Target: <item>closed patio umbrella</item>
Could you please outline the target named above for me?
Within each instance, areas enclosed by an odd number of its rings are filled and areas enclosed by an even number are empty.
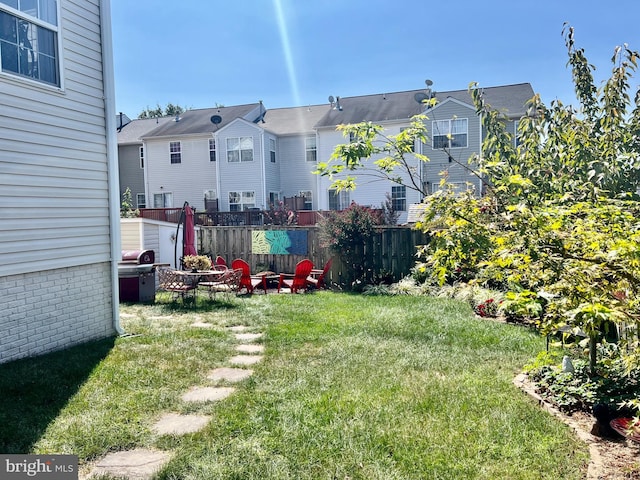
[[[182,209],[176,232],[176,239],[178,235],[181,224],[183,226],[182,245],[182,256],[180,259],[181,263],[185,255],[197,255],[197,251],[195,247],[195,236],[194,215],[187,201],[185,202]],[[175,245],[174,257],[177,257],[177,241]],[[177,258],[174,258],[175,263],[177,266]]]
[[[195,245],[195,233],[194,214],[192,210],[186,201],[183,208],[185,216],[183,235],[183,257],[189,255],[197,255],[197,251]]]

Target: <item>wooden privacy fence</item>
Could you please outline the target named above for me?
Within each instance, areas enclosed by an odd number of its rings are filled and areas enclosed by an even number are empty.
[[[242,258],[248,262],[252,272],[269,270],[278,273],[293,273],[296,263],[305,258],[310,259],[316,268],[322,268],[331,255],[328,249],[321,247],[319,239],[319,228],[314,226],[301,227],[297,226],[238,226],[216,227],[201,226],[198,232],[199,254],[206,254],[214,257],[219,255],[226,259],[228,265],[234,258]],[[376,227],[376,233],[363,247],[363,254],[372,261],[368,266],[374,275],[386,274],[396,282],[408,274],[416,262],[416,247],[428,243],[428,234],[406,227]],[[276,254],[254,253],[256,249],[252,247],[252,232],[273,231],[306,232],[306,254]],[[352,273],[347,265],[344,265],[338,256],[333,256],[333,263],[329,277],[329,281],[343,285],[352,282]]]

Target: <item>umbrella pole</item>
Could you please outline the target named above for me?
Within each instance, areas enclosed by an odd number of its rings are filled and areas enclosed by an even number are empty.
[[[176,240],[174,246],[174,262],[176,269],[178,268],[177,255],[177,239],[179,234],[180,226],[182,223],[183,225],[182,248],[183,248],[182,252],[184,252],[184,224],[186,215],[185,214],[185,207],[189,203],[185,201],[184,205],[183,205],[179,220],[177,225],[176,236]],[[181,256],[180,268],[182,268],[182,258]]]

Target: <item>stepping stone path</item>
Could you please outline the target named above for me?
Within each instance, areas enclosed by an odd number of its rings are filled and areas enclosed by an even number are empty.
[[[172,458],[172,453],[168,452],[142,449],[112,453],[97,462],[88,476],[81,475],[81,480],[89,479],[101,475],[107,475],[130,480],[149,480]],[[176,413],[167,413],[151,428],[157,435],[179,435],[197,432],[206,426],[210,420],[210,416],[198,415],[184,415]],[[233,394],[235,387],[221,387],[195,386],[181,396],[183,402],[204,402],[219,401]],[[221,367],[213,370],[207,375],[207,379],[214,382],[220,382],[237,383],[253,375],[253,370],[249,369],[228,367]],[[239,365],[251,365],[260,362],[264,356],[255,354],[264,352],[264,345],[241,344],[236,346],[236,351],[246,354],[235,356],[229,359],[229,363]],[[227,327],[239,342],[253,342],[262,337],[262,333],[243,333],[250,328],[243,325]],[[217,326],[203,322],[195,322],[192,326],[202,328],[214,328]],[[159,319],[166,319],[172,317],[153,317]]]
[[[252,342],[262,337],[262,333],[235,333],[235,338],[240,341],[245,341]]]
[[[104,475],[108,474],[115,477],[122,477],[131,480],[150,480],[159,469],[170,460],[172,454],[168,452],[140,449],[136,449],[131,451],[116,452],[108,455],[97,463],[93,472],[92,476]]]
[[[247,369],[236,368],[222,367],[223,368],[218,368],[209,373],[207,378],[215,382],[223,380],[231,383],[235,383],[245,379],[249,377],[253,374],[253,370]]]
[[[186,393],[182,395],[181,399],[186,402],[197,402],[216,401],[224,399],[231,395],[236,389],[232,387],[193,387]]]
[[[258,363],[262,360],[263,356],[259,355],[240,355],[230,358],[229,362],[236,365],[252,365]]]
[[[183,415],[175,413],[165,414],[154,426],[153,431],[160,435],[166,435],[171,434],[178,435],[196,432],[205,427],[210,420],[211,417],[202,415]]]
[[[255,354],[256,353],[263,353],[264,351],[264,346],[260,345],[247,344],[244,344],[236,346],[236,351],[243,353]]]

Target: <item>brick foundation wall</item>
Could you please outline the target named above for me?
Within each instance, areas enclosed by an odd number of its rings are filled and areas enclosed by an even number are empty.
[[[0,356],[1,363],[62,349],[75,345],[115,335],[111,299],[111,279],[110,264],[102,263],[4,277],[0,277]]]

